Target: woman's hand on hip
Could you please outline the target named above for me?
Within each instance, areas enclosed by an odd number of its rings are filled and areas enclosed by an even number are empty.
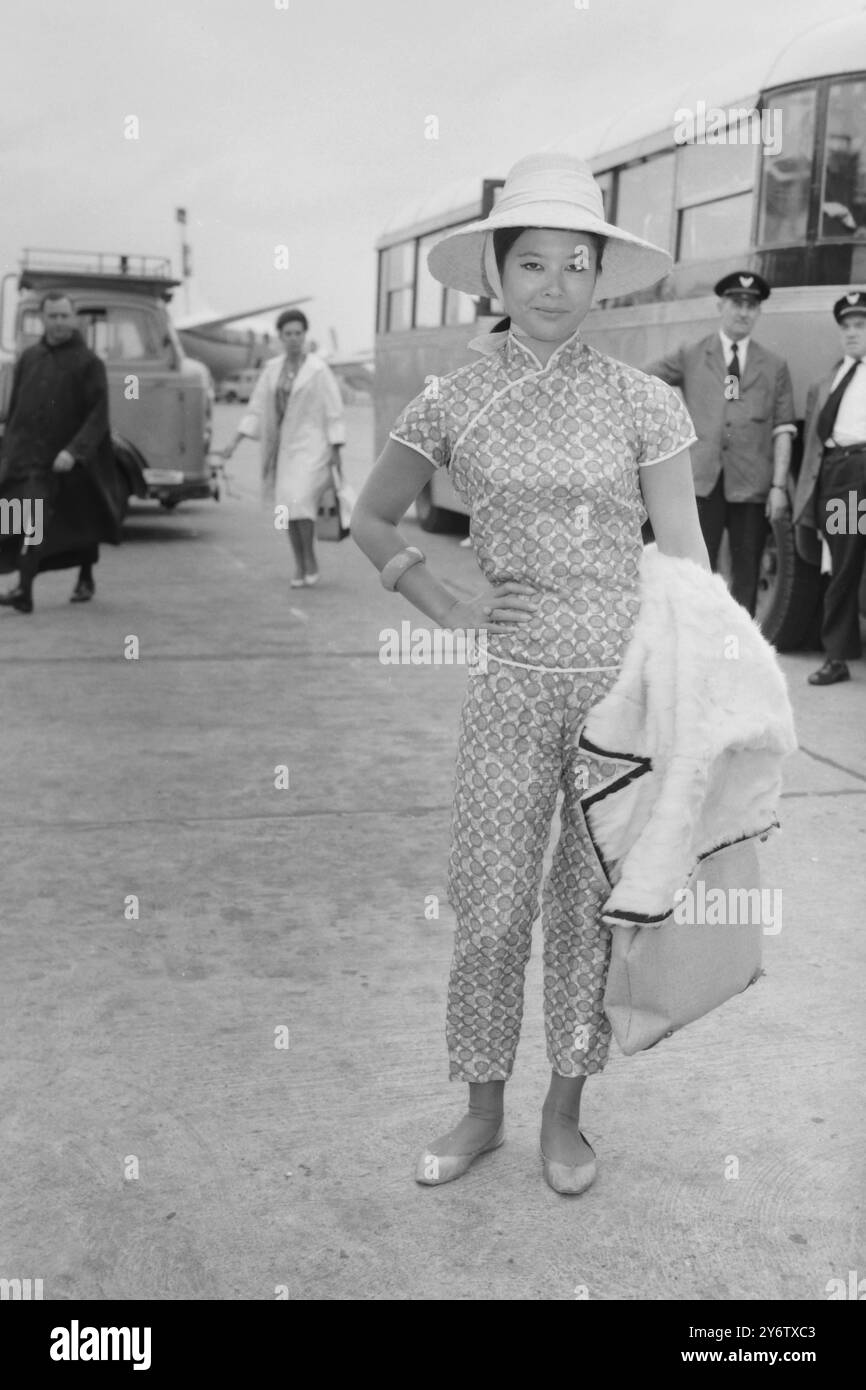
[[[528,584],[509,581],[503,584],[486,589],[469,600],[459,601],[449,610],[443,619],[442,626],[451,629],[486,630],[490,632],[508,632],[532,619],[541,600],[538,591]]]

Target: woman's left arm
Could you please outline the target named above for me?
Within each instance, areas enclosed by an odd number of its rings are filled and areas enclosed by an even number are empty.
[[[707,570],[711,568],[699,521],[689,451],[685,449],[672,457],[640,468],[640,484],[645,505],[659,551],[667,555],[690,559]]]

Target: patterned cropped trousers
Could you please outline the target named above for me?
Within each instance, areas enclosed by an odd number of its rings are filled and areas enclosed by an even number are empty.
[[[449,868],[449,896],[457,921],[449,984],[446,1033],[452,1078],[470,1082],[508,1080],[512,1071],[523,1011],[524,978],[543,867],[558,790],[563,787],[562,828],[542,897],[544,1008],[547,1053],[552,1069],[565,1077],[602,1071],[607,1058],[610,1034],[603,1001],[610,950],[610,929],[600,921],[600,910],[609,893],[585,828],[579,798],[587,786],[576,739],[589,711],[615,682],[616,671],[574,675],[507,666],[491,656],[487,672],[471,670],[462,712]]]

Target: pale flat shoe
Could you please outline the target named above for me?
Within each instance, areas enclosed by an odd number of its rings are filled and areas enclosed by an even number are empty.
[[[582,1132],[578,1132],[593,1154],[592,1160],[581,1165],[573,1166],[547,1159],[542,1150],[541,1155],[545,1180],[554,1191],[566,1195],[578,1195],[591,1186],[597,1174],[597,1161],[594,1152]]]
[[[477,1150],[464,1155],[437,1155],[425,1150],[419,1158],[416,1168],[415,1179],[418,1183],[428,1185],[441,1185],[462,1176],[479,1156],[497,1148],[504,1142],[505,1128],[503,1120],[492,1139]]]
[[[305,587],[306,583],[305,577],[301,577],[299,578],[295,578],[290,581],[290,588],[298,588]]]
[[[320,572],[317,572],[312,575],[306,575],[303,582],[305,586],[312,587],[319,583],[320,577]]]

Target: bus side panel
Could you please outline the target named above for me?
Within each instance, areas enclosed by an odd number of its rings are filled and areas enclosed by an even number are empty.
[[[377,455],[383,449],[394,423],[406,404],[423,389],[428,376],[443,376],[474,360],[477,355],[468,348],[469,341],[487,331],[494,320],[485,318],[474,323],[442,328],[422,329],[377,335],[375,369],[375,444]]]
[[[838,329],[832,317],[831,306],[845,291],[845,286],[775,289],[763,309],[754,331],[755,340],[787,361],[793,382],[796,418],[802,421],[809,387],[839,361]],[[716,298],[704,298],[607,310],[594,309],[584,322],[581,334],[589,345],[610,356],[642,369],[681,344],[691,344],[718,330],[719,320]]]
[[[476,359],[476,354],[467,346],[471,340],[489,331],[495,320],[486,317],[471,324],[379,335],[376,340],[375,443],[377,455],[383,449],[394,423],[406,404],[423,389],[429,376],[443,376]],[[466,515],[467,507],[457,496],[445,470],[437,470],[430,484],[430,498],[435,506]]]

